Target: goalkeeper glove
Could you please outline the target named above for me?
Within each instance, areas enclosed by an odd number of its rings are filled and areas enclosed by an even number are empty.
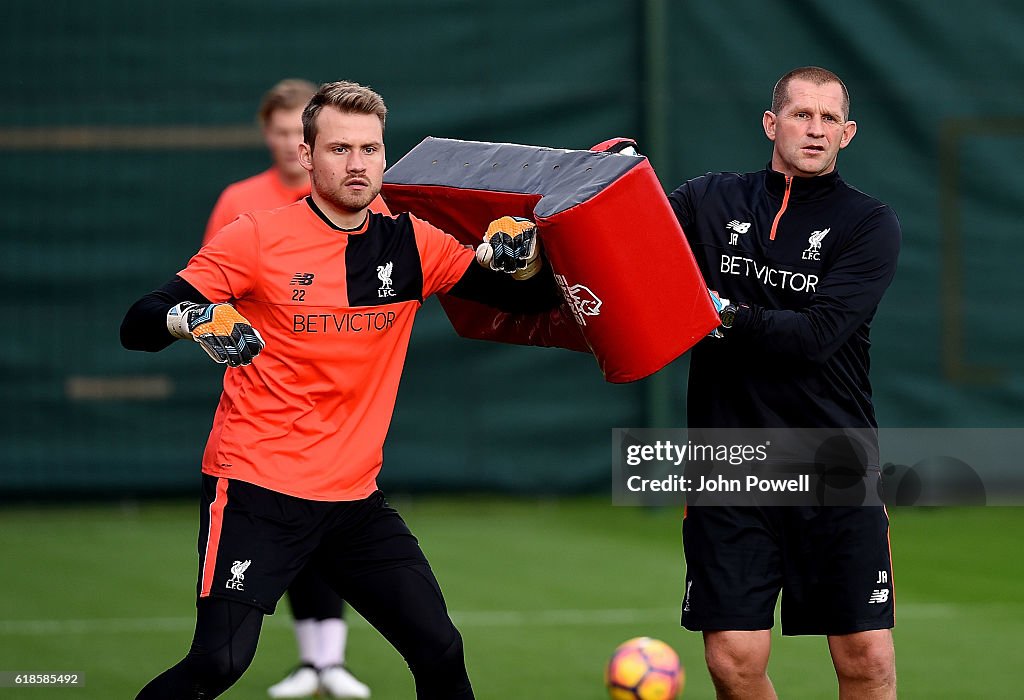
[[[183,339],[194,339],[215,362],[235,367],[250,364],[266,345],[258,331],[228,303],[198,304],[191,302],[182,302],[171,308],[167,316],[167,329],[173,336]]]
[[[491,269],[510,273],[516,280],[524,280],[534,276],[540,270],[542,263],[540,259],[536,225],[531,221],[522,217],[504,216],[491,222],[484,235],[484,242],[475,250],[478,263]]]

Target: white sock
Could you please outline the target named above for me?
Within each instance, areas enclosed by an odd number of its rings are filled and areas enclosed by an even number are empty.
[[[304,664],[312,664],[314,667],[321,668],[317,662],[319,647],[318,621],[314,619],[294,620],[294,630],[298,648],[300,662]]]
[[[339,665],[344,663],[348,629],[344,620],[336,618],[319,621],[318,626],[318,636],[319,640],[316,667],[325,668],[329,666]]]

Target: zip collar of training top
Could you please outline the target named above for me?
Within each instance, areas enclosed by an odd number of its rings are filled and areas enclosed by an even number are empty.
[[[792,177],[789,195],[789,201],[807,201],[821,198],[834,191],[838,184],[842,182],[838,170],[834,170],[830,173],[812,177]],[[787,177],[779,172],[772,170],[770,164],[766,168],[765,185],[766,190],[770,195],[781,198],[786,194]]]
[[[771,169],[770,165],[766,168],[765,183],[766,191],[771,195],[781,197],[781,203],[772,223],[770,231],[769,240],[775,241],[780,220],[786,211],[791,200],[799,202],[811,201],[822,198],[835,190],[837,183],[841,182],[837,169],[825,175],[804,178],[785,175]]]

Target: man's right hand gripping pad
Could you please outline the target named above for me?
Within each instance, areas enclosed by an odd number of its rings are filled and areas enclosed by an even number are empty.
[[[386,173],[383,196],[393,212],[409,211],[475,247],[489,222],[503,215],[521,216],[537,222],[539,239],[565,301],[558,310],[540,314],[511,314],[452,297],[442,297],[442,305],[460,336],[512,343],[591,350],[608,382],[631,382],[650,375],[680,356],[720,324],[681,228],[649,162],[642,156],[427,138]]]

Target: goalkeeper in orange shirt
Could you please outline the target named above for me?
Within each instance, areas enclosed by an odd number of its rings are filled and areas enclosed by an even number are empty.
[[[303,142],[302,110],[318,88],[312,83],[301,79],[285,79],[274,85],[263,95],[258,114],[262,134],[272,161],[271,167],[261,173],[229,185],[220,195],[209,218],[204,237],[204,245],[220,230],[240,215],[252,211],[277,209],[310,195],[310,175],[298,160],[299,146]],[[306,566],[293,581],[287,592],[299,654],[299,663],[286,677],[267,690],[271,698],[302,698],[321,692],[333,698],[369,698],[371,689],[353,676],[345,664],[348,629],[344,617],[344,603],[313,566]],[[369,210],[385,214],[390,212],[379,195],[370,203]]]
[[[416,538],[376,485],[414,318],[426,296],[443,292],[509,311],[539,312],[554,309],[563,301],[550,273],[519,280],[506,273],[537,269],[538,247],[531,228],[510,220],[505,232],[493,227],[477,255],[444,232],[409,214],[390,216],[369,210],[383,179],[385,104],[376,92],[350,82],[324,84],[303,111],[304,138],[298,158],[312,178],[311,196],[276,210],[245,213],[219,231],[175,277],[134,304],[121,325],[121,342],[128,349],[158,352],[179,338],[195,340],[216,360],[230,365],[203,459],[195,633],[188,655],[142,689],[137,700],[207,700],[218,696],[238,680],[252,661],[265,614],[270,614],[297,574],[310,562],[321,568],[328,582],[402,654],[412,672],[419,700],[471,700],[474,696],[465,663],[461,636],[449,617],[441,590]]]

